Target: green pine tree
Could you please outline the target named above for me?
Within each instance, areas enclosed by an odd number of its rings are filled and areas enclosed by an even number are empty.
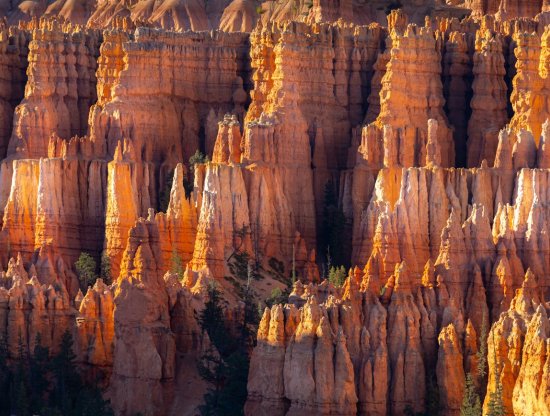
[[[85,292],[88,286],[93,286],[97,277],[96,271],[97,269],[96,261],[94,259],[89,253],[82,252],[79,257],[75,264],[75,269],[76,269],[82,291]]]
[[[194,173],[195,165],[200,164],[208,163],[209,161],[209,157],[204,154],[199,150],[195,150],[197,151],[190,157],[189,162],[190,170]]]
[[[85,386],[76,398],[74,408],[73,414],[80,416],[113,416],[114,414],[108,403],[102,398],[100,390],[96,387]]]
[[[503,392],[502,383],[498,379],[495,391],[490,393],[489,398],[487,416],[503,416],[507,414],[505,407],[503,403]]]
[[[286,302],[288,298],[288,294],[287,292],[282,290],[281,288],[277,287],[271,291],[270,295],[266,300],[265,302],[266,306],[270,307],[270,308],[274,305],[284,303]],[[263,315],[263,307],[261,311]]]
[[[478,352],[476,353],[477,361],[477,366],[475,370],[475,374],[469,373],[466,376],[465,385],[465,389],[463,397],[463,401],[461,407],[461,416],[479,416],[482,414],[481,397],[476,386],[476,379],[480,385],[484,382],[485,377],[487,374],[487,346],[488,326],[486,313],[484,311],[482,319],[482,324],[480,336],[480,344]]]
[[[10,406],[10,396],[9,392],[10,388],[10,381],[11,373],[8,364],[8,349],[6,339],[2,336],[0,336],[0,397],[5,398],[2,400],[0,400],[0,415],[4,415],[9,414]]]
[[[482,412],[480,398],[476,390],[474,379],[471,373],[468,373],[466,377],[465,389],[462,403],[461,408],[461,416],[481,416]]]
[[[104,281],[108,285],[112,283],[111,265],[111,261],[110,258],[106,252],[103,252],[101,256],[100,269],[100,275],[101,277]]]
[[[478,363],[477,366],[477,377],[482,380],[487,374],[487,346],[488,326],[487,317],[485,312],[483,312],[482,321],[482,325],[480,337],[480,346],[478,351],[476,355]]]
[[[244,319],[238,326],[235,336],[230,332],[223,313],[221,294],[215,285],[210,285],[208,291],[208,299],[204,308],[199,315],[199,322],[203,330],[207,332],[215,347],[202,356],[198,366],[199,374],[210,386],[204,397],[204,402],[199,408],[201,415],[206,416],[239,416],[243,414],[243,410],[247,395],[247,385],[249,362],[248,352],[253,342],[254,328],[259,319],[251,288],[252,279],[249,266],[249,275],[242,296],[244,303]]]
[[[319,253],[330,252],[332,260],[335,264],[345,265],[349,265],[349,251],[346,247],[346,242],[344,238],[345,234],[346,220],[344,213],[338,205],[338,198],[335,191],[335,184],[330,180],[325,186],[323,205],[323,218],[319,238]]]
[[[49,371],[49,348],[42,346],[41,339],[41,334],[37,333],[35,340],[35,346],[29,361],[30,395],[30,402],[33,413],[41,413],[43,409],[48,389],[49,383],[47,379],[47,375]]]
[[[328,280],[336,287],[342,287],[347,277],[346,270],[344,266],[339,266],[341,267],[331,267],[329,271]]]
[[[55,385],[52,396],[54,407],[58,408],[64,416],[73,414],[73,408],[77,395],[82,388],[82,383],[80,377],[75,368],[75,362],[76,356],[73,350],[73,337],[68,330],[63,333],[58,353],[53,357],[52,362],[53,373],[55,376]]]
[[[228,356],[234,347],[228,336],[228,332],[226,328],[223,311],[221,294],[216,285],[213,283],[209,285],[207,292],[207,300],[204,308],[199,314],[199,323],[202,330],[206,332],[217,351],[223,356]]]
[[[30,404],[28,399],[29,395],[28,388],[28,370],[26,366],[27,360],[27,356],[21,334],[19,334],[18,351],[17,363],[16,363],[10,385],[10,394],[11,414],[14,414],[18,416],[26,416],[30,415]]]

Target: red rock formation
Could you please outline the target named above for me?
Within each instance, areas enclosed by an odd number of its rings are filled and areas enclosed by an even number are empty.
[[[32,29],[33,38],[29,44],[29,59],[28,80],[25,90],[25,98],[15,111],[14,128],[7,153],[13,157],[46,157],[50,136],[54,134],[66,138],[85,133],[88,108],[95,98],[95,70],[98,45],[98,34],[51,19],[41,19]],[[62,58],[59,62],[56,54],[61,54]]]
[[[544,10],[544,0],[536,0],[532,1],[520,0],[465,0],[464,2],[466,7],[471,8],[473,15],[479,17],[485,14],[495,14],[498,18],[503,20],[508,19],[513,19],[519,17],[532,17]]]
[[[24,81],[26,65],[26,58],[25,54],[27,45],[25,33],[14,28],[9,28],[2,24],[0,31],[0,82],[2,87],[0,97],[0,156],[5,157],[11,133],[14,105],[18,104],[23,96]]]
[[[81,251],[96,253],[101,252],[102,239],[102,230],[104,226],[104,208],[102,199],[104,194],[105,165],[98,161],[84,161],[71,158],[38,159],[17,160],[13,162],[13,177],[9,194],[4,209],[4,215],[0,240],[6,252],[6,256],[15,255],[20,251],[27,261],[33,253],[45,245],[53,245],[55,252],[63,257],[71,264],[77,259]],[[5,162],[3,174],[8,175],[12,173],[9,169],[9,162]]]
[[[124,3],[109,0],[83,11],[72,3],[54,2],[47,13],[85,20],[92,12],[91,27],[111,26],[101,33],[48,18],[0,31],[0,150],[11,135],[9,158],[0,163],[1,263],[8,269],[0,279],[0,336],[6,339],[13,359],[21,332],[25,348],[32,348],[38,332],[53,352],[66,328],[75,334],[75,350],[82,368],[102,375],[117,414],[184,414],[200,403],[204,388],[194,366],[207,342],[194,317],[211,278],[223,287],[229,306],[227,316],[236,321],[242,313],[236,288],[230,287],[231,261],[244,252],[262,275],[254,285],[258,302],[292,273],[297,279],[287,305],[275,305],[264,312],[250,366],[246,414],[359,413],[379,415],[429,411],[430,390],[437,382],[444,414],[459,414],[464,388],[464,375],[475,370],[485,319],[494,324],[489,339],[489,394],[502,379],[506,407],[516,414],[547,413],[548,322],[546,299],[550,284],[548,217],[550,153],[548,149],[547,16],[501,22],[518,13],[533,14],[522,2],[468,2],[471,7],[497,17],[441,20],[452,8],[430,2],[403,2],[404,11],[389,13],[388,30],[368,19],[379,19],[387,4],[380,0],[364,6],[355,2],[300,4],[297,11],[284,1],[262,14],[248,1],[201,3],[190,2]],[[323,280],[324,252],[316,256],[322,224],[325,184],[332,185],[347,223],[338,231],[350,248],[353,266],[342,289]],[[116,281],[111,288],[100,280],[83,295],[73,268],[76,258],[83,252],[107,258]],[[143,27],[138,20],[164,27],[245,30],[253,33],[176,32]],[[454,148],[463,153],[467,131],[470,169],[455,169]],[[213,161],[189,166],[186,161],[199,148]],[[30,37],[29,78],[22,104],[26,43]],[[42,4],[24,6],[22,12],[42,13]],[[421,28],[407,22],[423,20],[426,12],[433,16]],[[298,22],[272,22],[305,12]],[[508,102],[505,85],[512,75],[514,89]],[[365,27],[348,24],[355,19],[372,23]],[[473,101],[466,99],[473,76]],[[466,3],[453,0],[458,10]]]
[[[124,138],[131,142],[135,152],[133,156],[135,161],[155,162],[158,166],[164,163],[165,169],[174,169],[176,161],[187,160],[199,147],[199,136],[201,129],[205,129],[207,115],[211,111],[221,115],[242,105],[240,94],[234,94],[242,88],[242,79],[239,83],[238,64],[246,38],[243,34],[210,33],[206,32],[181,34],[143,28],[137,29],[134,39],[122,43],[125,66],[117,75],[117,39],[110,48],[104,48],[105,60],[112,59],[112,63],[105,63],[105,70],[110,71],[109,65],[115,65],[113,74],[103,78],[102,100],[93,107],[90,114],[91,124],[90,134],[99,154],[114,155],[118,141]],[[180,71],[182,64],[187,70]],[[203,46],[194,47],[197,43]]]
[[[443,94],[443,87],[440,80],[441,68],[441,59],[437,49],[433,31],[427,27],[420,28],[414,25],[409,25],[403,31],[395,30],[391,32],[392,39],[390,56],[382,82],[382,88],[380,92],[380,112],[375,123],[378,137],[382,136],[382,132],[386,125],[392,126],[394,137],[385,139],[394,142],[396,151],[392,163],[403,166],[423,166],[426,162],[426,145],[428,141],[428,119],[434,119],[439,126],[433,131],[440,149],[442,166],[450,166],[454,165],[454,146],[451,132],[447,125],[447,120],[443,110],[444,101]],[[422,66],[422,71],[412,70],[422,76],[407,77],[407,72],[416,65]],[[364,127],[363,136],[369,131]],[[389,166],[386,159],[384,165]]]
[[[305,408],[330,414],[332,406],[340,406],[331,411],[336,414],[347,405],[339,401],[343,396],[358,401],[360,410],[371,414],[402,414],[407,406],[422,412],[426,392],[424,368],[428,374],[436,370],[433,354],[436,350],[437,312],[438,307],[444,308],[441,324],[444,328],[441,333],[437,374],[440,386],[449,386],[443,402],[448,414],[458,414],[462,398],[462,389],[456,389],[454,383],[464,384],[462,344],[458,334],[464,334],[464,323],[452,306],[445,306],[442,283],[437,287],[413,282],[404,262],[397,267],[382,292],[376,286],[372,266],[368,266],[361,290],[355,273],[350,273],[341,293],[325,283],[317,287],[296,285],[290,299],[293,304],[266,309],[258,333],[258,345],[253,352],[248,386],[249,397],[245,410],[246,414],[286,414],[283,408],[285,398],[292,402],[287,415]],[[344,363],[348,354],[353,371],[346,370],[337,377],[324,377],[327,370],[336,371],[339,360],[338,344],[344,351]],[[325,394],[338,391],[338,382],[346,381],[350,376],[350,387],[355,386],[353,395],[347,389],[336,397]],[[342,334],[325,341],[326,333],[333,334]],[[340,345],[336,339],[343,335],[347,342]],[[379,298],[381,292],[382,302],[389,302],[384,307]],[[300,304],[299,315],[294,306]],[[319,393],[326,399],[319,401]],[[326,349],[334,351],[327,356]],[[439,293],[436,300],[434,289]]]
[[[531,364],[530,348],[536,348],[537,336],[533,336],[537,330],[540,336],[545,337],[548,319],[541,301],[540,291],[537,287],[536,277],[528,269],[521,289],[517,291],[509,310],[501,315],[500,319],[495,323],[488,337],[488,353],[489,375],[487,389],[488,393],[485,399],[484,408],[487,408],[490,396],[497,388],[497,383],[501,384],[503,393],[502,395],[503,403],[507,413],[524,414],[532,409],[537,413],[537,408],[543,409],[543,413],[548,410],[548,400],[543,393],[540,397],[536,392],[540,387],[539,381],[535,381],[533,390],[523,384],[527,373],[535,380],[541,380],[544,365],[536,367]],[[537,355],[536,360],[545,360],[545,353]],[[518,384],[518,377],[521,373],[521,377]],[[528,396],[530,404],[526,401]]]
[[[79,310],[79,314],[76,320],[77,334],[77,350],[83,354],[78,360],[92,366],[103,367],[110,367],[113,363],[113,346],[115,331],[113,315],[114,304],[112,290],[99,278],[93,287],[89,287],[85,296],[76,301]]]
[[[513,80],[514,88],[511,99],[514,110],[514,115],[510,123],[511,128],[518,130],[523,128],[531,131],[537,144],[541,135],[542,125],[546,120],[549,111],[547,95],[550,88],[550,84],[546,75],[548,65],[545,61],[545,52],[547,46],[541,45],[541,40],[537,34],[519,33],[514,37],[517,44],[515,49],[517,74]],[[550,34],[550,30],[547,29],[542,38],[542,44],[547,45]]]
[[[178,164],[174,170],[173,181],[170,194],[170,201],[166,213],[158,213],[155,217],[159,227],[161,249],[163,256],[163,264],[170,265],[174,262],[174,256],[178,256],[185,263],[191,260],[194,249],[194,244],[196,240],[198,214],[194,194],[187,196],[184,187],[185,170],[183,165]]]
[[[468,167],[478,167],[485,158],[491,166],[494,161],[493,156],[496,150],[498,142],[498,132],[507,123],[506,85],[503,78],[505,73],[504,58],[502,51],[502,40],[499,35],[495,35],[487,30],[479,30],[476,35],[476,51],[474,55],[474,65],[473,70],[474,76],[473,87],[473,97],[471,102],[472,114],[468,126]]]
[[[114,159],[108,164],[107,195],[105,221],[105,239],[104,248],[106,255],[110,257],[111,269],[114,276],[119,274],[121,260],[128,236],[128,232],[135,222],[141,210],[141,205],[138,199],[138,174],[141,178],[140,185],[147,184],[149,177],[147,170],[141,177],[140,166],[124,160],[124,154],[131,153],[131,146],[125,141],[126,147],[123,151],[123,145],[119,142]],[[127,158],[131,160],[131,155]]]
[[[170,385],[174,383],[175,369],[175,339],[170,327],[169,302],[168,294],[161,274],[163,269],[161,254],[159,248],[159,233],[157,224],[152,220],[139,219],[129,233],[128,240],[114,294],[114,321],[115,327],[113,361],[113,373],[110,384],[110,393],[113,406],[116,412],[123,415],[141,412],[153,415],[165,414],[170,402]]]
[[[437,380],[442,393],[441,398],[441,406],[445,414],[454,415],[460,414],[464,391],[464,381],[463,358],[457,334],[453,324],[443,328],[438,338],[439,344],[439,348],[437,366]]]
[[[277,128],[276,135],[296,129],[300,131],[300,153],[294,155],[303,167],[309,169],[313,163],[315,207],[318,221],[322,212],[322,200],[326,183],[334,179],[336,170],[346,164],[350,128],[362,120],[364,115],[361,104],[363,91],[367,94],[370,83],[369,75],[361,77],[361,68],[369,69],[375,60],[383,31],[377,26],[351,28],[335,25],[321,25],[318,33],[313,32],[311,27],[295,23],[259,27],[251,34],[252,48],[251,52],[252,66],[255,70],[255,84],[251,94],[252,101],[245,122],[260,120],[262,112],[267,116],[264,120],[274,119],[282,125]],[[315,227],[310,218],[300,219],[299,231],[311,245]],[[288,196],[294,211],[298,211],[296,196]],[[290,117],[290,110],[285,109],[286,105],[296,107],[295,117]],[[305,79],[302,74],[305,69],[315,75]],[[295,176],[307,178],[309,171]],[[283,104],[280,99],[282,95],[288,100]],[[298,58],[306,54],[308,59]],[[303,214],[311,217],[311,211]],[[303,189],[309,188],[304,182]]]
[[[122,30],[117,27],[103,31],[103,41],[100,48],[100,55],[98,59],[97,80],[97,90],[98,104],[102,104],[112,99],[113,88],[120,74],[124,67],[124,53],[122,45],[130,39],[130,35],[126,30]]]

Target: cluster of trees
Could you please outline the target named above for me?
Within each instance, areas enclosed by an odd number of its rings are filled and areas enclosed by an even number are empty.
[[[480,338],[480,347],[477,356],[477,367],[466,375],[465,389],[461,409],[461,416],[482,416],[482,409],[481,398],[485,393],[482,386],[486,385],[487,367],[487,339],[488,329],[487,316],[483,316]],[[487,416],[503,416],[508,414],[503,402],[503,386],[497,373],[497,382],[495,390],[489,393],[489,399],[487,407]],[[494,353],[494,367],[498,374],[498,364],[496,360],[496,353]]]
[[[325,256],[325,262],[322,267],[323,277],[329,280],[334,286],[338,287],[342,286],[347,276],[346,270],[350,265],[350,258],[351,248],[348,240],[344,237],[350,233],[346,231],[347,222],[345,216],[339,205],[334,183],[330,181],[325,184],[323,207],[323,216],[319,234],[319,252]]]
[[[346,232],[346,219],[344,214],[338,203],[338,199],[333,181],[328,181],[325,186],[323,204],[323,213],[319,236],[319,253],[326,256],[327,270],[328,272],[333,265],[340,266],[349,267],[350,263],[350,246],[345,238]]]
[[[70,332],[65,332],[62,338],[59,352],[51,357],[49,349],[41,345],[41,338],[37,336],[34,349],[30,354],[26,353],[22,341],[19,342],[18,357],[10,359],[5,339],[0,339],[0,416],[14,415],[19,416],[39,415],[44,416],[111,416],[113,413],[108,403],[102,399],[100,390],[97,386],[86,384],[76,369],[75,356],[73,349],[73,340]]]
[[[85,293],[88,286],[93,286],[98,277],[101,276],[106,284],[110,284],[112,279],[111,272],[110,259],[106,253],[102,253],[99,268],[93,256],[86,252],[82,252],[74,265],[76,270],[80,285],[82,291]]]
[[[255,334],[258,321],[258,316],[250,294],[245,294],[243,300],[245,304],[243,320],[236,324],[236,328],[225,319],[221,294],[215,284],[211,284],[208,289],[208,299],[199,316],[199,322],[201,327],[208,335],[213,347],[202,356],[198,366],[199,374],[210,385],[204,397],[204,404],[198,407],[202,416],[239,416],[244,414],[243,410],[247,395],[247,383],[249,367],[250,353],[254,345]]]

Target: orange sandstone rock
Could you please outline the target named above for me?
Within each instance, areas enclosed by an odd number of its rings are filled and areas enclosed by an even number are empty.
[[[113,361],[113,373],[110,384],[110,391],[113,407],[118,414],[132,414],[138,412],[149,414],[164,414],[170,402],[170,385],[174,382],[175,368],[175,339],[170,327],[168,294],[161,274],[162,260],[158,242],[159,236],[158,226],[153,219],[147,220],[139,219],[129,233],[127,246],[125,250],[114,294],[114,321],[115,327]]]

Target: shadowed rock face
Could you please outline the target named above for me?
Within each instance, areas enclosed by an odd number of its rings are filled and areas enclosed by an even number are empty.
[[[93,6],[68,2],[0,7],[9,20],[0,26],[0,263],[0,338],[6,340],[10,357],[33,349],[37,338],[55,354],[65,330],[73,334],[79,367],[100,380],[117,415],[193,414],[206,389],[194,363],[211,344],[195,320],[210,282],[217,282],[225,297],[228,316],[237,321],[243,313],[234,261],[247,253],[246,272],[259,271],[261,278],[251,280],[256,301],[263,301],[291,275],[297,277],[287,302],[264,309],[251,359],[245,415],[342,414],[401,415],[408,411],[429,413],[437,390],[442,414],[459,415],[468,374],[476,371],[479,350],[487,350],[488,378],[476,380],[486,413],[491,394],[500,389],[507,414],[550,414],[548,390],[550,330],[548,299],[550,295],[550,218],[549,26],[548,2],[498,1],[402,1],[402,10],[388,10],[388,2],[314,1],[311,5],[282,2],[100,2]],[[333,215],[343,219],[337,232],[351,268],[342,288],[328,282],[326,227]],[[73,265],[83,251],[110,266],[90,288],[83,287]],[[10,22],[42,14],[46,16],[9,27]],[[198,149],[209,158],[192,158]],[[332,212],[325,205],[333,193]]]

